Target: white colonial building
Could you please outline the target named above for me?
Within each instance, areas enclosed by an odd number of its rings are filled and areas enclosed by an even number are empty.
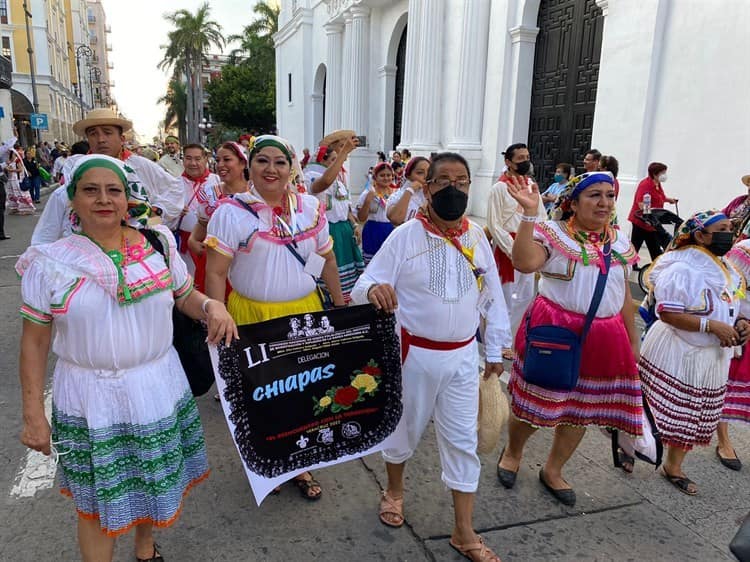
[[[351,154],[352,188],[359,192],[377,151],[406,146],[416,155],[452,149],[468,157],[473,173],[471,212],[484,217],[487,192],[504,166],[502,152],[511,142],[528,142],[541,187],[550,183],[556,162],[572,162],[579,170],[584,152],[591,147],[619,158],[621,193],[617,211],[626,217],[637,182],[646,175],[647,163],[658,160],[669,165],[666,194],[679,198],[682,216],[701,208],[721,206],[746,190],[739,178],[750,171],[750,59],[747,54],[747,31],[750,27],[750,0],[282,0],[277,46],[277,116],[279,132],[298,148],[314,148],[325,133],[338,128],[350,128],[367,137],[367,146]]]

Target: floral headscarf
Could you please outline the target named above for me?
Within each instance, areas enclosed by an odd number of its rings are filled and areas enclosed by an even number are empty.
[[[676,249],[687,245],[691,242],[693,233],[703,230],[714,223],[729,218],[722,212],[715,209],[711,209],[695,213],[680,225],[674,238],[667,248],[667,251]]]
[[[604,182],[614,186],[614,177],[609,171],[595,171],[581,174],[570,179],[565,188],[558,198],[551,213],[553,220],[565,220],[572,214],[571,205],[572,201],[576,200],[582,191],[592,184]]]
[[[86,171],[93,168],[103,168],[112,170],[118,177],[123,184],[128,202],[128,224],[136,228],[142,228],[146,226],[152,210],[146,191],[135,174],[134,170],[121,160],[100,154],[91,154],[78,157],[68,173],[70,178],[65,184],[69,200],[73,199],[77,183]],[[75,228],[79,226],[78,217],[71,211],[71,220]]]

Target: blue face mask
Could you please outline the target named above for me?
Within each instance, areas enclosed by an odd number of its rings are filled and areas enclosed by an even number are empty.
[[[555,174],[554,176],[554,180],[556,183],[560,183],[564,181],[565,180],[565,176],[562,174]]]

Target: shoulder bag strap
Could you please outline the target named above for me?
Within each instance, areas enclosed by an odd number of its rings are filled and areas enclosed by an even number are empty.
[[[611,248],[608,241],[603,248],[604,265],[605,263],[604,271],[600,271],[595,288],[594,294],[588,311],[586,317],[583,329],[580,338],[582,343],[585,339],[598,309],[603,295],[610,267],[611,259]]]
[[[298,253],[290,243],[286,243],[285,246],[303,267],[304,269],[306,262],[302,256]],[[235,198],[234,200],[238,202],[242,206],[254,216],[254,217],[259,218],[258,213],[249,205],[243,201],[239,199]]]

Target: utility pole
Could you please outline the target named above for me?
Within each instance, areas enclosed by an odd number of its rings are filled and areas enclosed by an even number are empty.
[[[34,51],[32,45],[32,40],[29,21],[33,16],[29,11],[27,5],[27,1],[23,0],[23,7],[25,15],[25,22],[27,41],[27,50],[29,58],[33,103],[34,112],[39,113],[39,107],[37,91],[34,58]],[[33,129],[36,142],[39,142],[40,138],[39,129]]]

